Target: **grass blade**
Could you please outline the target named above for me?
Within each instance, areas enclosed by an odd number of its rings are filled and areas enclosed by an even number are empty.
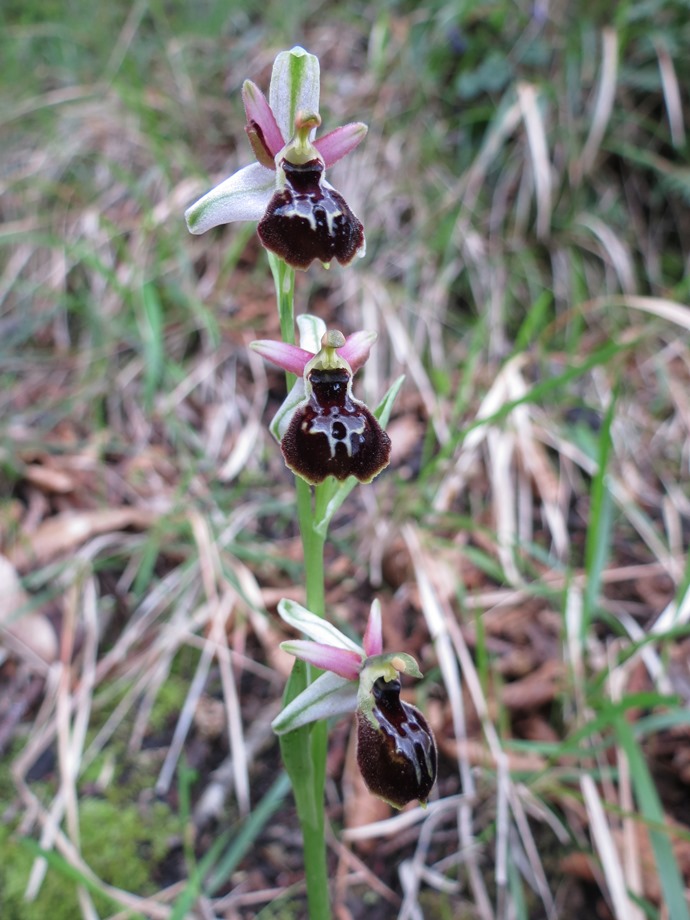
[[[650,772],[642,752],[635,741],[632,728],[624,718],[619,718],[613,721],[619,744],[624,751],[629,763],[631,777],[639,809],[648,826],[649,836],[654,855],[663,901],[672,920],[690,920],[682,875],[676,861],[666,825],[666,817]]]

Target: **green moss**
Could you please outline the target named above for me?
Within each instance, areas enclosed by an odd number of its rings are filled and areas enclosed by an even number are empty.
[[[82,801],[80,810],[81,828],[84,852],[88,854],[90,865],[99,877],[111,884],[144,894],[155,891],[158,887],[152,879],[154,867],[165,855],[170,837],[179,829],[176,818],[163,803],[157,802],[143,812],[137,806],[121,807],[103,799],[87,798]]]
[[[171,722],[175,722],[183,705],[189,689],[190,676],[186,673],[176,674],[178,667],[185,667],[175,660],[171,674],[159,689],[149,717],[149,723],[150,731],[155,732],[162,731],[170,727]]]
[[[24,900],[24,894],[33,860],[33,854],[13,837],[10,827],[0,827],[0,915],[8,920],[39,920],[48,915],[54,920],[67,920],[79,916],[79,908],[73,883],[68,884],[53,872],[49,871],[42,887],[39,897],[36,901],[29,903]]]
[[[133,804],[126,807],[117,806],[107,800],[90,797],[82,799],[79,810],[82,851],[89,866],[101,880],[110,884],[141,895],[155,892],[159,886],[155,880],[156,866],[165,856],[170,838],[178,829],[177,819],[163,803],[156,803],[143,811]],[[73,920],[81,914],[77,898],[77,878],[68,865],[57,859],[50,865],[37,899],[31,903],[24,901],[24,893],[34,857],[32,849],[15,836],[10,828],[4,826],[0,831],[0,915],[6,920]],[[99,914],[112,912],[112,902],[98,893],[91,892]]]

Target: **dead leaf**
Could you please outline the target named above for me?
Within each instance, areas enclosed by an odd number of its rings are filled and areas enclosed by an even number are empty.
[[[641,870],[643,896],[657,904],[662,904],[662,892],[654,853],[647,828],[641,820],[634,824],[635,844]],[[591,882],[599,880],[600,875],[596,870],[596,864],[591,854],[578,852],[569,854],[561,860],[561,868],[564,873]],[[687,880],[690,876],[690,842],[683,837],[677,836],[671,839],[673,853],[683,878]],[[619,854],[624,852],[623,830],[614,830],[613,835]],[[685,833],[687,829],[666,814],[664,824],[678,829],[679,834]],[[690,900],[686,894],[686,899],[690,905]]]
[[[57,469],[51,466],[36,463],[32,463],[24,467],[23,472],[23,478],[38,488],[44,491],[63,494],[73,491],[75,487],[75,482],[73,477],[68,474],[63,470]]]
[[[662,890],[654,852],[647,827],[642,822],[634,824],[642,873],[643,895],[658,904],[662,903]],[[687,881],[690,876],[690,841],[679,835],[687,833],[687,827],[675,821],[667,814],[664,822],[673,835],[673,829],[677,829],[678,835],[671,836],[671,842],[674,856],[682,877]],[[622,831],[616,831],[614,835],[620,852],[622,853],[623,843]]]
[[[501,692],[502,703],[510,710],[524,710],[535,709],[552,702],[558,691],[564,667],[561,662],[552,660],[546,662],[534,672],[526,677],[503,686]]]
[[[394,446],[393,457],[393,463],[398,467],[406,463],[414,461],[415,455],[420,455],[425,433],[425,424],[418,418],[408,414],[397,417],[387,425],[387,431]]]
[[[41,661],[49,664],[58,659],[58,639],[49,618],[36,607],[22,586],[14,566],[6,557],[0,555],[0,597],[3,601],[0,605],[0,629],[4,644],[14,652],[27,660],[29,664],[36,663],[34,655]]]
[[[47,519],[39,525],[32,535],[23,539],[7,553],[9,559],[20,572],[32,566],[41,566],[54,559],[72,552],[95,536],[132,527],[144,530],[155,522],[157,515],[153,512],[132,507],[108,508],[83,512],[63,512]]]
[[[436,734],[437,746],[444,756],[457,760],[461,756],[467,760],[472,767],[477,766],[490,771],[495,771],[497,766],[495,758],[486,745],[479,741],[469,739],[462,741],[443,735]],[[505,752],[508,760],[508,769],[511,773],[516,772],[542,772],[546,767],[547,763],[546,759],[536,754],[523,754],[509,751]]]

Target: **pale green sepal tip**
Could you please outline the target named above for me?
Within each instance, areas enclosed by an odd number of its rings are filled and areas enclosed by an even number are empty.
[[[282,52],[277,56],[273,68],[269,93],[269,101],[279,127],[285,138],[292,138],[295,128],[295,119],[298,112],[319,113],[320,81],[320,67],[318,58],[296,45],[291,51]]]
[[[327,331],[327,327],[324,321],[319,317],[312,314],[300,314],[296,320],[299,332],[300,347],[310,352],[315,355],[319,352],[322,346],[322,340]]]

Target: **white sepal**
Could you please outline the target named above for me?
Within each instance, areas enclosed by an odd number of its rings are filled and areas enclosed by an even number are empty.
[[[324,321],[320,317],[310,314],[301,314],[297,318],[296,322],[298,327],[301,348],[315,355],[322,349],[322,340],[327,331],[327,327]]]
[[[272,722],[272,728],[276,734],[281,735],[321,719],[338,717],[355,711],[357,699],[357,683],[343,678],[330,672],[325,672],[289,703]]]
[[[186,210],[185,215],[188,228],[192,234],[201,234],[216,226],[234,221],[253,220],[261,220],[273,194],[275,186],[275,173],[258,163],[252,163],[238,171],[210,191]]]
[[[305,402],[306,395],[303,377],[299,377],[292,387],[269,425],[269,431],[280,444],[289,426],[296,408]]]
[[[344,648],[362,655],[363,649],[325,619],[314,614],[295,601],[283,598],[278,604],[277,610],[281,618],[288,624],[314,641],[339,648]]]

